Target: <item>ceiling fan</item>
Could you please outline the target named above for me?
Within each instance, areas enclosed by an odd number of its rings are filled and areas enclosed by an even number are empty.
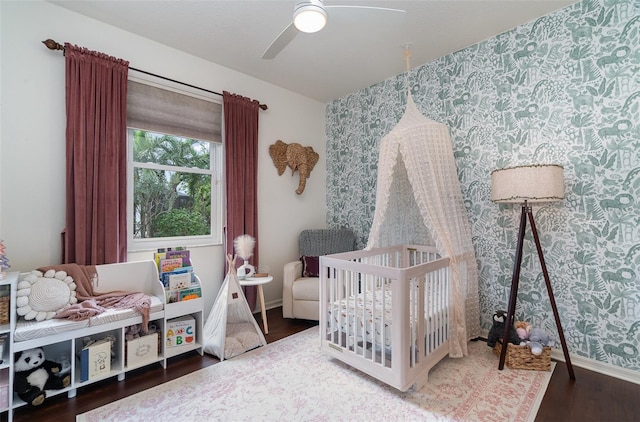
[[[362,9],[374,11],[396,13],[405,13],[404,10],[388,8],[348,5],[333,5],[325,6],[323,0],[298,0],[295,5],[293,15],[293,20],[278,36],[271,44],[263,54],[262,59],[273,59],[292,41],[299,32],[313,33],[321,30],[326,24],[329,16],[339,12],[340,9]]]

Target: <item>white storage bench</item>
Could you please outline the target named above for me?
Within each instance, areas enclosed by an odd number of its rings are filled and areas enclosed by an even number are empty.
[[[149,325],[155,326],[158,334],[153,336],[152,353],[141,359],[126,359],[125,328],[142,323],[142,316],[134,309],[110,309],[89,319],[77,321],[65,319],[51,319],[38,322],[34,320],[26,321],[16,313],[16,299],[17,283],[27,274],[10,273],[10,277],[3,281],[11,290],[9,327],[4,330],[9,338],[4,356],[5,360],[4,364],[9,373],[9,386],[8,409],[0,409],[0,413],[8,410],[10,421],[14,409],[26,404],[18,396],[13,394],[13,364],[15,353],[39,347],[44,348],[46,359],[54,361],[67,360],[70,364],[71,384],[63,390],[46,391],[48,397],[64,393],[71,397],[75,397],[77,388],[108,378],[116,376],[119,380],[123,380],[127,371],[153,363],[159,363],[166,367],[167,358],[192,350],[198,350],[202,354],[201,340],[202,326],[202,298],[176,303],[167,303],[164,286],[159,280],[157,266],[153,260],[101,265],[96,266],[97,284],[93,287],[96,292],[104,293],[114,291],[143,292],[151,298]],[[111,352],[115,355],[111,360],[110,372],[86,381],[81,380],[80,354],[85,344],[85,339],[99,340],[108,336],[116,339]],[[192,315],[196,322],[196,342],[184,348],[166,353],[164,343],[166,320],[181,315]],[[130,342],[133,347],[140,343],[140,338]],[[155,349],[157,343],[157,354]]]

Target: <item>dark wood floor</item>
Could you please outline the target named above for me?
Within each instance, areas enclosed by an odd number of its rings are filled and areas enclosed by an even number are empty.
[[[627,382],[575,367],[577,382],[570,382],[564,363],[558,363],[540,408],[536,421],[579,421],[583,422],[598,421],[640,421],[640,385]],[[165,370],[158,364],[127,373],[126,379],[120,383],[113,379],[100,382],[79,390],[76,398],[68,399],[65,394],[49,398],[44,404],[36,408],[19,408],[14,414],[14,422],[39,421],[45,422],[74,421],[77,415],[205,367],[218,363],[218,359],[205,354],[202,358],[198,353],[192,352],[187,354],[170,359]],[[270,343],[318,324],[311,321],[283,319],[280,307],[268,311],[269,334],[264,337]],[[260,314],[255,315],[262,327]]]

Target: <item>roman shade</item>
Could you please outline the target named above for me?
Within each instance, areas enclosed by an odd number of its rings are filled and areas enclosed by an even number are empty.
[[[139,129],[188,138],[221,143],[222,105],[218,103],[179,93],[171,90],[129,80],[128,85],[127,108],[127,126]]]

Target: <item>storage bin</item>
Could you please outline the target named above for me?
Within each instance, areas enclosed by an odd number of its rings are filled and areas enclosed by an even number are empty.
[[[505,361],[506,366],[512,369],[520,369],[544,371],[550,371],[551,367],[551,347],[543,347],[542,355],[533,355],[529,346],[522,346],[508,343]],[[501,353],[502,344],[498,341],[492,351],[499,357]]]
[[[8,324],[9,320],[10,296],[4,296],[0,297],[0,325]]]
[[[126,356],[125,354],[126,359],[125,364],[128,368],[132,368],[145,365],[153,362],[158,359],[158,333],[154,333],[131,340],[125,342]]]

